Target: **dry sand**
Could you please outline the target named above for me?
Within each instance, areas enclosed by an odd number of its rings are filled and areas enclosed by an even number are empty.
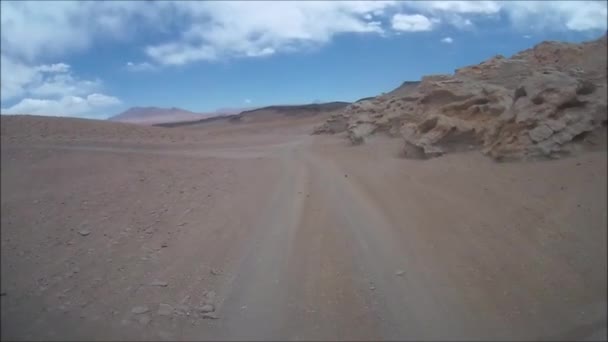
[[[476,152],[456,153],[430,160],[408,160],[400,157],[401,141],[376,135],[362,146],[349,146],[344,137],[308,135],[324,117],[278,118],[235,124],[223,121],[177,128],[142,127],[113,123],[50,118],[3,116],[1,162],[1,336],[3,340],[100,340],[303,339],[307,340],[456,339],[546,340],[606,339],[607,306],[607,149],[553,161],[496,163]]]

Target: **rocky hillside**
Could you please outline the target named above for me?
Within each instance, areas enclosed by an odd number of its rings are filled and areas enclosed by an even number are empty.
[[[461,68],[452,75],[424,76],[420,82],[407,82],[390,93],[353,104],[333,116],[314,130],[315,134],[345,132],[354,144],[363,143],[368,136],[380,132],[403,139],[404,156],[412,158],[427,158],[458,150],[480,149],[486,154],[498,160],[543,157],[558,157],[590,144],[605,144],[607,113],[607,36],[596,40],[579,44],[556,42],[544,42],[508,58],[499,55],[477,65]]]

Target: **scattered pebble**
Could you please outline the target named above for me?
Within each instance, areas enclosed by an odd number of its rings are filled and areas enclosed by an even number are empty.
[[[370,286],[369,288],[370,290],[374,290],[377,288],[374,286]]]
[[[6,296],[7,294],[7,293],[3,291],[4,292],[0,292],[0,296]]]
[[[168,243],[167,242],[163,242],[161,245],[161,248],[165,248],[168,247]]]
[[[205,303],[203,304],[213,304],[215,300],[216,296],[216,294],[215,292],[211,290],[212,291],[207,291],[204,296],[205,297],[203,302]]]
[[[217,270],[212,268],[210,271],[211,274],[214,275],[220,275],[221,273],[221,272]]]
[[[210,304],[206,304],[199,308],[199,310],[201,313],[205,313],[214,312],[215,310],[215,309],[214,305]]]
[[[179,224],[177,225],[179,226],[183,226],[187,224],[187,222],[183,222]]]
[[[186,305],[179,305],[175,307],[176,314],[177,313],[183,315],[188,315],[189,313],[189,307]]]
[[[167,316],[171,315],[173,312],[173,308],[171,305],[162,303],[160,305],[159,303],[159,308],[157,312],[158,315]]]
[[[88,236],[90,233],[91,232],[85,229],[82,230],[80,230],[79,233],[81,236]]]
[[[131,312],[135,314],[141,314],[145,313],[149,311],[149,308],[146,306],[137,306],[132,309]]]
[[[149,284],[149,286],[153,286],[166,287],[168,286],[168,282],[164,281],[156,280]]]
[[[395,275],[400,276],[402,276],[406,273],[402,270],[397,270],[399,271],[395,272]]]
[[[205,319],[218,319],[218,317],[216,313],[214,312],[209,312],[211,313],[207,313],[203,314],[202,318]]]
[[[138,318],[138,322],[142,325],[148,325],[150,323],[151,319],[148,315],[143,315]]]

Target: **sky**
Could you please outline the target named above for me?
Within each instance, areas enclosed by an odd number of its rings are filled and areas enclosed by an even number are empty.
[[[297,104],[334,101],[352,101],[390,91],[405,81],[419,80],[423,75],[451,73],[457,68],[478,63],[497,54],[508,56],[546,40],[578,42],[595,39],[607,32],[607,1],[271,1],[267,2],[197,1],[4,1],[0,3],[1,31],[0,113],[5,114],[29,114],[103,119],[135,106],[178,107],[197,112],[210,112],[219,108],[255,107],[276,104]]]

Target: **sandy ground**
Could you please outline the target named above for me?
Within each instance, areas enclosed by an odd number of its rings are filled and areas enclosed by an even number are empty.
[[[607,315],[607,149],[560,160],[518,163],[496,163],[473,151],[429,160],[407,160],[399,157],[399,141],[377,136],[365,145],[352,147],[341,136],[312,136],[307,133],[321,118],[263,120],[241,124],[222,122],[169,129],[77,120],[3,117],[1,161],[1,336],[3,340],[161,340],[242,339],[337,340],[476,339],[527,340],[606,340]],[[213,313],[202,313],[204,304],[211,305]]]

